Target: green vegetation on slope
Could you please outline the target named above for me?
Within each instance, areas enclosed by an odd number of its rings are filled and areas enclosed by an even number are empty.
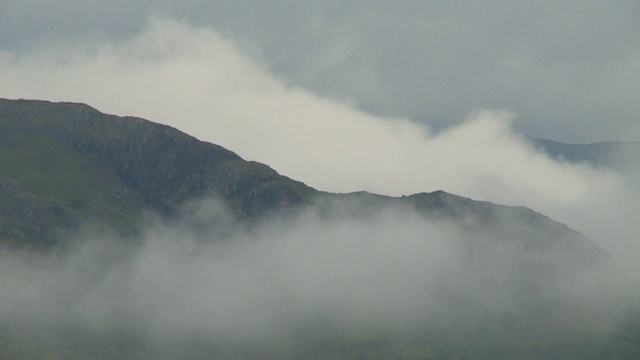
[[[8,209],[0,214],[0,240],[5,242],[24,243],[42,243],[37,237],[74,224],[103,224],[125,231],[133,226],[144,210],[170,214],[187,200],[208,195],[218,196],[228,201],[238,216],[255,216],[308,202],[317,191],[280,175],[265,165],[243,160],[235,154],[216,145],[205,143],[169,127],[136,118],[123,118],[103,114],[85,105],[68,103],[56,104],[42,101],[0,100],[0,181],[18,184],[22,193],[48,204],[60,216],[47,218],[40,232],[24,230],[25,224],[41,221],[35,218],[16,219]],[[26,196],[12,196],[9,204],[10,193],[0,193],[6,207],[16,208]]]

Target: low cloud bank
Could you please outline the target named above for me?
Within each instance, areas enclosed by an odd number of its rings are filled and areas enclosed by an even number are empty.
[[[177,221],[150,220],[138,241],[116,238],[104,233],[83,232],[70,252],[50,255],[22,255],[7,251],[1,254],[0,322],[7,331],[8,352],[26,342],[31,350],[40,348],[77,354],[100,350],[108,357],[154,352],[198,357],[193,347],[210,354],[252,344],[263,350],[272,345],[281,356],[305,341],[299,335],[338,337],[342,341],[357,339],[391,339],[418,338],[425,344],[441,335],[446,346],[474,346],[474,340],[514,347],[526,333],[538,348],[549,347],[552,339],[578,333],[590,336],[616,324],[626,313],[625,303],[633,300],[607,269],[582,267],[571,252],[544,251],[536,253],[518,245],[519,238],[498,239],[499,234],[474,235],[450,222],[429,220],[407,209],[387,208],[368,215],[345,215],[337,205],[307,211],[294,217],[273,219],[251,227],[242,226],[230,217],[221,202],[206,201],[196,204]],[[212,224],[208,231],[189,226],[194,221]],[[540,264],[553,264],[555,273],[547,274]],[[526,225],[516,223],[506,225],[523,232]]]

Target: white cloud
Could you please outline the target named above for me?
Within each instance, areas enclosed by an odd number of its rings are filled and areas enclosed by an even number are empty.
[[[433,136],[428,129],[406,120],[381,118],[360,111],[347,102],[339,102],[323,98],[303,89],[287,87],[260,64],[243,55],[233,43],[209,29],[194,28],[176,21],[153,19],[144,33],[123,44],[100,44],[52,47],[18,58],[6,53],[2,57],[2,96],[86,102],[104,111],[125,115],[136,115],[175,126],[201,139],[221,144],[249,159],[267,163],[283,173],[325,190],[340,191],[368,190],[381,193],[398,195],[441,188],[478,197],[476,179],[515,189],[519,193],[550,194],[553,198],[568,199],[579,197],[587,184],[580,184],[580,172],[589,175],[589,169],[578,169],[560,166],[530,151],[510,130],[511,115],[506,112],[475,111],[462,125]],[[547,174],[542,181],[534,181],[535,174]]]
[[[364,190],[383,194],[398,195],[441,189],[465,196],[516,205],[525,205],[546,213],[580,230],[589,228],[597,214],[590,212],[590,217],[575,217],[575,211],[584,207],[611,206],[608,199],[619,191],[621,180],[617,174],[583,165],[578,166],[553,161],[536,152],[511,130],[512,114],[506,111],[475,110],[459,125],[435,134],[430,129],[405,119],[381,118],[361,111],[347,100],[342,102],[322,97],[302,88],[291,87],[272,74],[266,66],[240,50],[232,41],[207,28],[197,28],[177,21],[153,18],[142,33],[123,43],[51,44],[47,47],[18,55],[7,52],[0,53],[0,96],[85,102],[103,111],[123,115],[134,115],[174,126],[201,139],[222,145],[248,159],[266,163],[281,173],[323,190],[341,192]]]

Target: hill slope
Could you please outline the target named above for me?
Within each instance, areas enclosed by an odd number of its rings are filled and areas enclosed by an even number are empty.
[[[172,128],[136,118],[121,118],[103,114],[86,105],[65,103],[57,104],[40,101],[18,101],[0,100],[0,193],[5,206],[0,207],[0,240],[16,242],[51,242],[50,231],[73,223],[98,222],[117,227],[127,227],[144,209],[169,214],[185,201],[206,195],[214,195],[223,198],[239,216],[255,216],[308,202],[318,191],[280,175],[266,165],[242,160],[239,156],[216,145],[205,143]],[[11,209],[32,209],[18,218],[19,212]]]

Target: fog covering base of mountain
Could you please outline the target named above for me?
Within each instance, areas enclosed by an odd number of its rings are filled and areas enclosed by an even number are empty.
[[[606,204],[595,219],[589,207],[566,218],[594,230],[596,241],[533,210],[477,201],[439,191],[395,198],[367,193],[333,194],[320,191],[281,175],[264,164],[247,161],[219,146],[199,141],[177,130],[138,118],[110,116],[82,104],[0,100],[0,238],[2,242],[0,257],[0,358],[131,359],[211,358],[238,359],[408,359],[491,358],[640,359],[640,297],[633,265],[618,260],[633,258],[633,224],[627,224],[636,206],[632,171],[612,177],[618,187],[590,195],[591,182],[575,193],[588,193],[586,204]],[[599,174],[597,168],[576,168],[562,162],[561,170],[580,179],[586,174]],[[566,216],[565,209],[552,202],[548,208]],[[609,203],[601,199],[613,194]]]
[[[505,238],[503,229],[480,232],[444,218],[429,218],[405,206],[389,206],[363,212],[364,204],[357,200],[330,200],[293,215],[275,217],[252,225],[236,220],[221,201],[210,199],[190,203],[172,220],[148,215],[141,234],[124,240],[107,231],[85,228],[63,245],[66,250],[37,253],[6,250],[0,255],[2,276],[0,315],[3,331],[0,339],[3,358],[115,358],[173,358],[322,359],[326,358],[407,359],[450,358],[581,358],[585,355],[636,357],[639,353],[629,344],[637,334],[625,333],[622,326],[632,313],[631,299],[607,261],[583,262],[568,245],[529,249],[516,239]],[[522,235],[531,230],[531,224],[513,222],[509,227]]]

